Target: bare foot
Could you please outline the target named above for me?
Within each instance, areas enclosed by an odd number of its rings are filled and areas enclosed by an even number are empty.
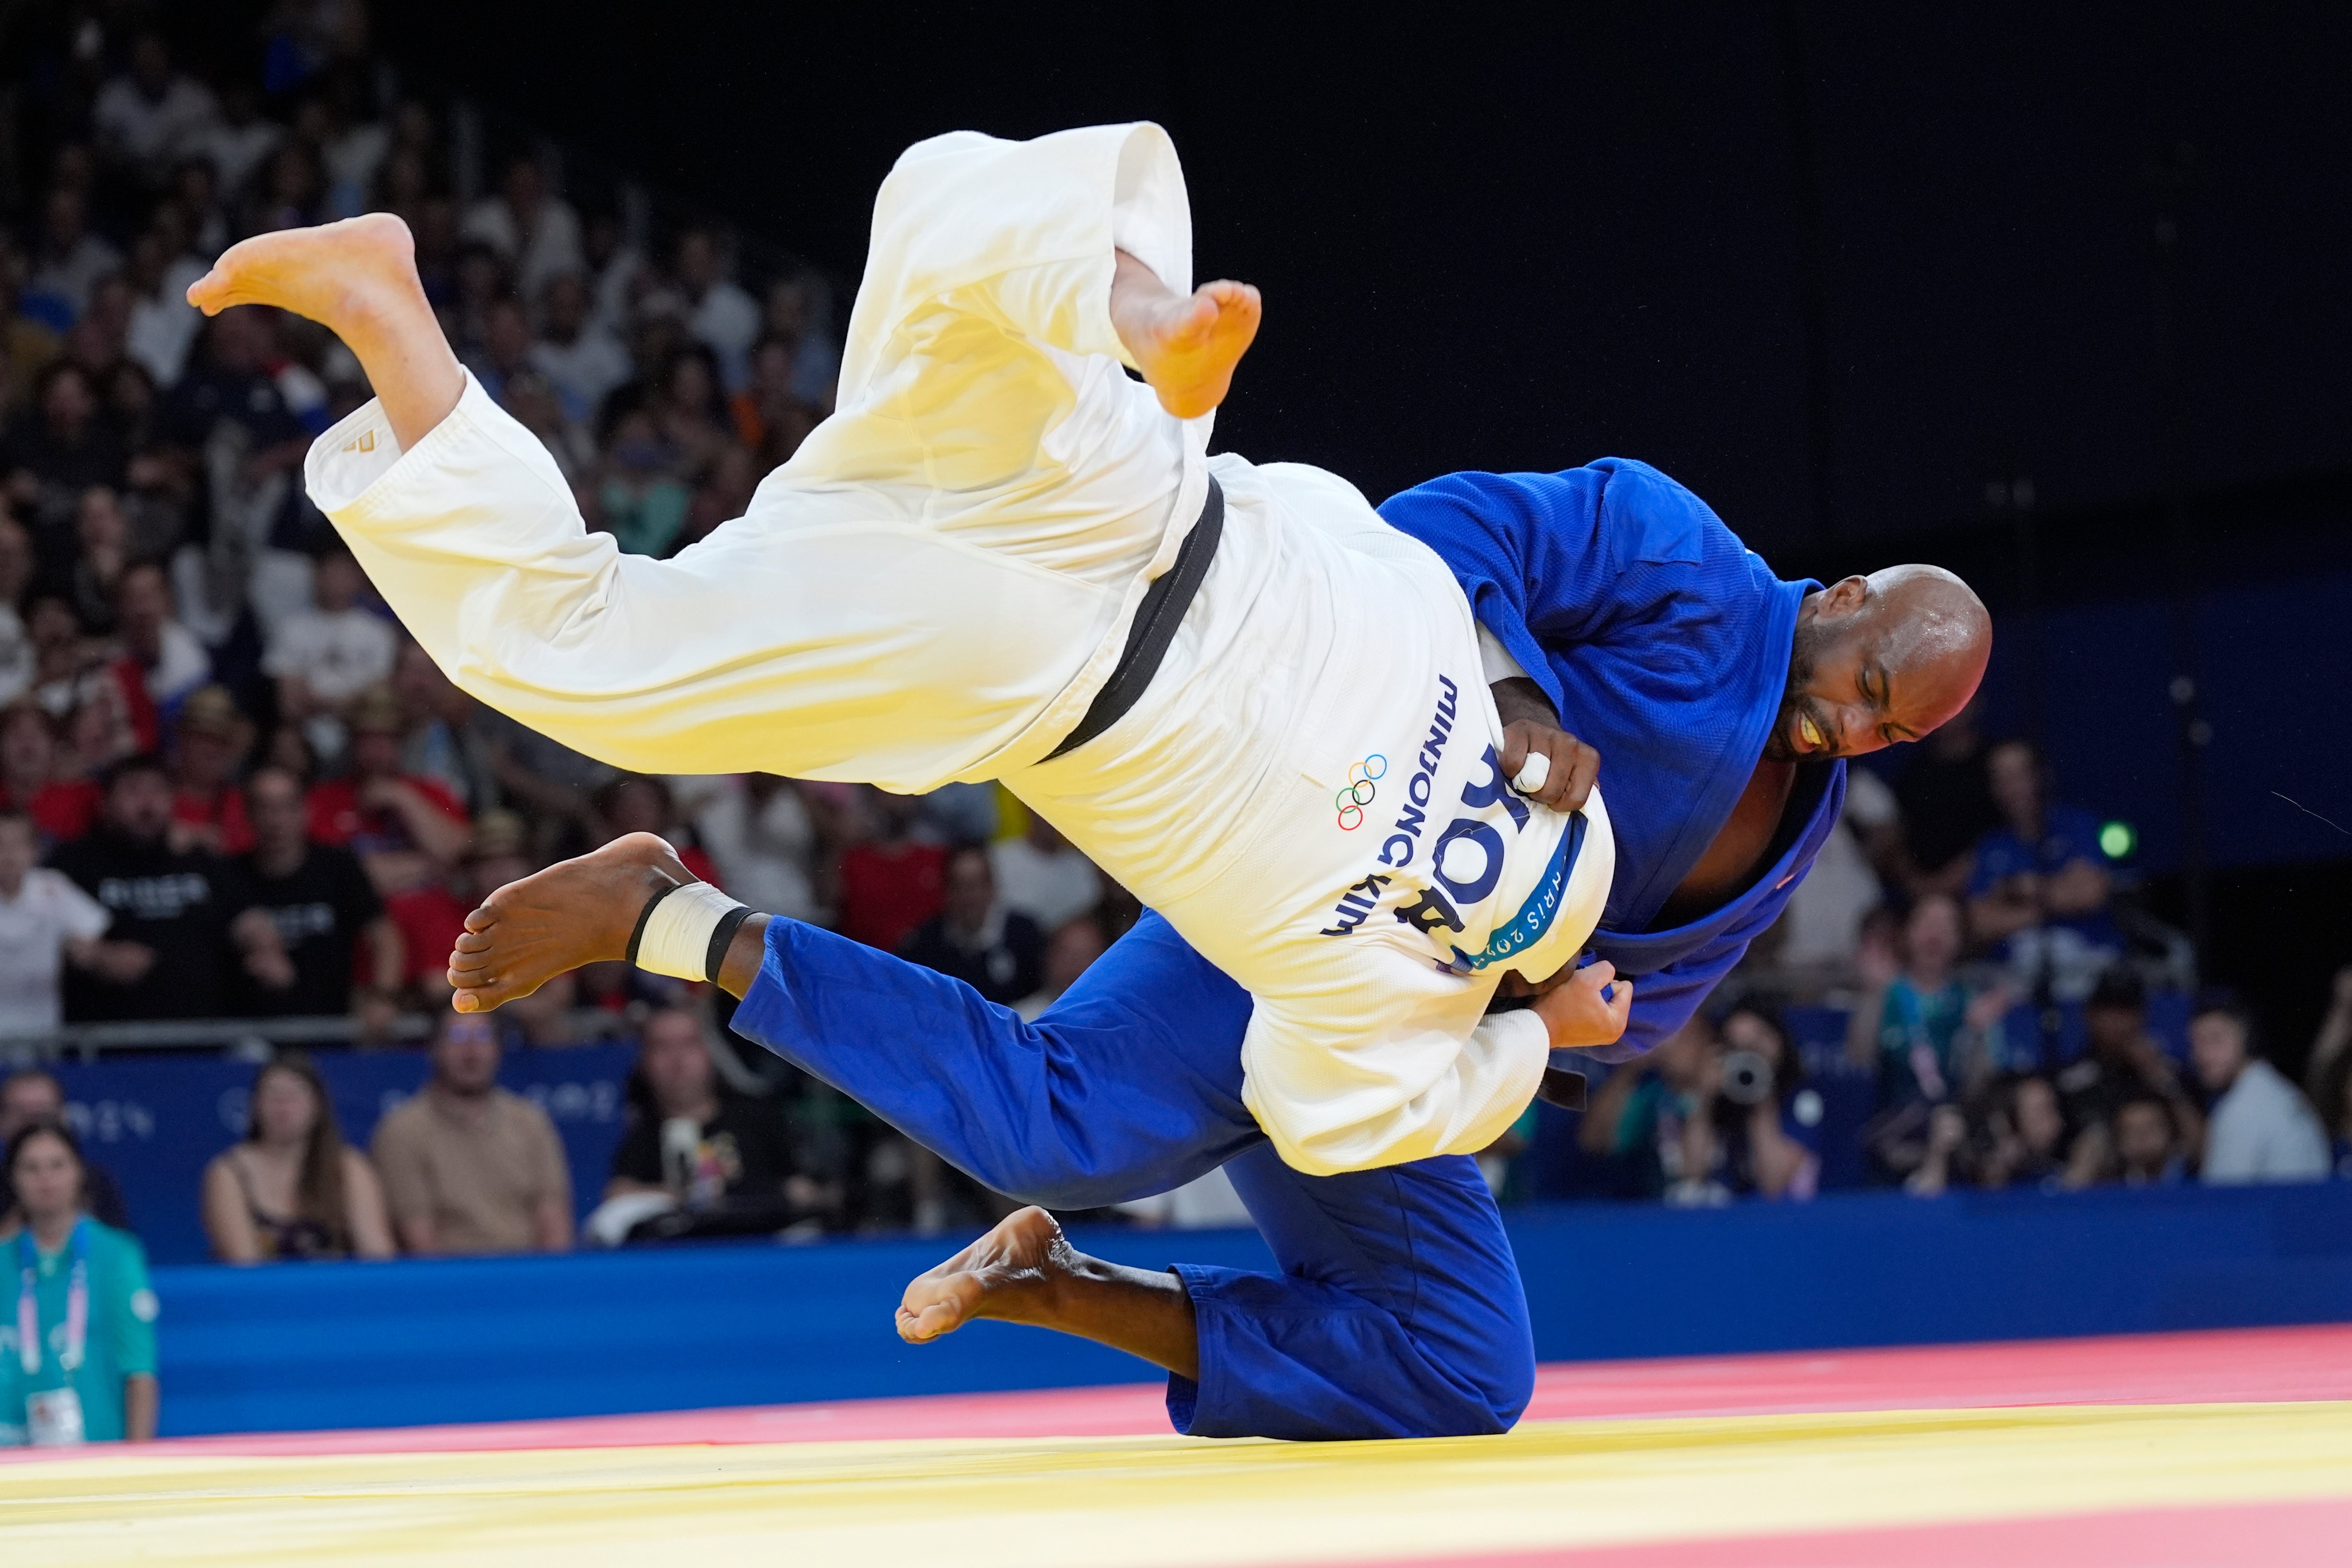
[[[1226,279],[1205,284],[1188,296],[1176,295],[1139,261],[1123,252],[1119,254],[1109,309],[1114,327],[1166,410],[1181,418],[1195,418],[1217,407],[1227,395],[1234,368],[1253,342],[1260,322],[1263,304],[1256,288]]]
[[[1075,1255],[1056,1221],[1044,1209],[1031,1205],[1011,1215],[970,1247],[909,1283],[896,1315],[897,1330],[903,1340],[915,1344],[935,1340],[978,1318],[1041,1322],[1050,1316],[1050,1302],[1060,1282],[1073,1276]]]
[[[236,305],[257,304],[292,310],[340,331],[355,318],[383,315],[413,300],[431,313],[415,270],[414,243],[404,222],[391,214],[371,214],[313,227],[286,229],[253,236],[222,252],[210,271],[188,288],[187,300],[209,316]]]
[[[696,881],[668,843],[651,834],[635,833],[499,888],[467,916],[446,970],[457,1012],[480,1013],[531,994],[549,980],[587,963],[622,959],[646,901],[665,888]]]
[[[230,247],[187,291],[188,301],[210,316],[231,307],[250,304],[284,309],[322,323],[342,339],[358,358],[403,448],[412,447],[457,405],[465,379],[417,277],[413,238],[402,219],[388,214],[371,214],[326,225],[257,235]]]

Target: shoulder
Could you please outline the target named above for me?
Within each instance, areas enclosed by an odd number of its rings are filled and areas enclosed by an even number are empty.
[[[510,1124],[542,1129],[551,1135],[555,1132],[551,1119],[542,1106],[530,1099],[500,1088],[492,1091],[493,1100],[499,1116]]]
[[[143,1274],[147,1263],[143,1245],[133,1234],[94,1219],[88,1220],[90,1231],[90,1258],[93,1265],[134,1269]]]
[[[25,892],[46,903],[78,906],[94,902],[87,892],[62,869],[53,867],[36,867],[26,872]]]
[[[430,1113],[421,1090],[385,1110],[380,1118],[372,1140],[373,1146],[379,1152],[417,1141],[423,1135],[425,1118]]]
[[[2249,1098],[2282,1107],[2295,1105],[2303,1099],[2301,1093],[2289,1079],[2266,1059],[2254,1057],[2242,1070],[2241,1078]]]

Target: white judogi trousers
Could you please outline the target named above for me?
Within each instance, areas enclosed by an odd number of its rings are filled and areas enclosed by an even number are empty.
[[[1177,421],[1126,370],[1108,310],[1115,249],[1127,249],[1178,291],[1191,289],[1190,218],[1181,169],[1164,132],[1149,124],[1073,131],[1019,144],[959,132],[909,149],[883,184],[833,416],[758,489],[749,511],[667,562],[625,554],[584,523],[551,458],[470,379],[457,409],[406,454],[373,402],[319,438],[306,467],[310,489],[409,629],[462,689],[567,745],[623,768],[666,773],[766,772],[923,791],[954,780],[1002,779],[1257,999],[1244,1047],[1245,1100],[1287,1162],[1317,1173],[1483,1149],[1525,1109],[1547,1064],[1547,1030],[1528,1013],[1481,1016],[1507,968],[1538,978],[1571,961],[1599,917],[1614,856],[1597,795],[1572,868],[1565,867],[1570,820],[1510,795],[1493,759],[1500,739],[1468,604],[1435,554],[1387,527],[1356,489],[1320,469],[1205,456],[1211,420]],[[1148,691],[1103,735],[1049,763],[1116,665],[1137,605],[1202,512],[1213,471],[1225,494],[1226,525],[1211,569]]]

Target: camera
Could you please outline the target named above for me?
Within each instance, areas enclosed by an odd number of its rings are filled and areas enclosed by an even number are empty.
[[[1767,1100],[1774,1091],[1775,1077],[1772,1064],[1761,1054],[1748,1050],[1735,1050],[1725,1055],[1721,1067],[1721,1094],[1727,1100],[1743,1106],[1755,1106]]]

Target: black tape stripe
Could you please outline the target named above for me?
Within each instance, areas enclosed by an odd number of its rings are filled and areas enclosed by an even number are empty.
[[[728,951],[739,929],[754,911],[750,906],[739,904],[720,918],[713,931],[706,954],[706,979],[714,985],[718,984],[722,966]]]

